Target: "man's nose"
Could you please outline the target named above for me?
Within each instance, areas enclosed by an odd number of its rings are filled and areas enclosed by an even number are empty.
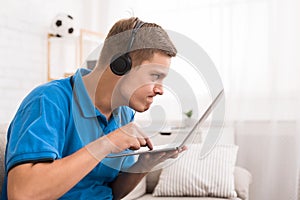
[[[155,88],[153,89],[155,94],[158,95],[163,95],[164,91],[163,89],[163,85],[161,84],[157,84],[153,87]]]

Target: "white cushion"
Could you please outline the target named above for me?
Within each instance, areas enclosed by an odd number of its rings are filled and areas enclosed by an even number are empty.
[[[199,160],[199,156],[201,149],[201,144],[194,144],[189,147],[186,153],[182,156],[172,165],[162,170],[159,181],[153,193],[153,196],[205,196],[227,198],[233,198],[237,196],[234,185],[234,171],[238,147],[238,146],[230,144],[222,144],[216,145],[209,155]]]
[[[228,200],[228,198],[224,198],[208,197],[199,197],[201,198],[197,197],[154,197],[150,194],[146,194],[141,197],[136,199],[139,200]],[[239,198],[230,198],[230,200],[242,200]]]

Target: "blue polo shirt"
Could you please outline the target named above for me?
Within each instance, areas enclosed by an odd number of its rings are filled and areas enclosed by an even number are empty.
[[[107,121],[106,117],[95,108],[83,84],[82,77],[91,71],[84,69],[79,69],[73,77],[53,81],[40,86],[34,89],[22,102],[8,130],[5,163],[6,176],[4,182],[2,196],[2,200],[7,199],[7,174],[9,170],[15,166],[25,163],[52,162],[54,160],[63,158],[77,151],[89,143],[100,137],[109,133],[122,126],[127,124],[133,120],[134,116],[133,112],[129,107],[123,106],[114,110],[111,118]],[[60,199],[113,199],[112,190],[109,185],[118,175],[120,171],[131,166],[134,162],[134,157],[128,157],[124,158],[105,158],[86,176]]]

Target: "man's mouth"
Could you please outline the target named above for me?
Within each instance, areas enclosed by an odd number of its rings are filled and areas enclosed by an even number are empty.
[[[148,96],[147,98],[147,102],[151,104],[153,101],[154,96]]]

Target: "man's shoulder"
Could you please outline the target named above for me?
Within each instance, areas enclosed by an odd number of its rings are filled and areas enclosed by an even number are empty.
[[[33,91],[40,92],[45,94],[50,95],[54,92],[61,93],[71,93],[72,91],[72,87],[70,82],[70,78],[66,78],[64,79],[54,80],[43,84],[35,88]]]
[[[28,104],[29,102],[36,101],[40,99],[42,99],[50,101],[54,103],[55,104],[61,104],[68,103],[70,100],[72,96],[72,89],[69,78],[65,78],[65,79],[56,80],[46,83],[43,84],[33,89],[25,98],[22,103],[24,105]]]

